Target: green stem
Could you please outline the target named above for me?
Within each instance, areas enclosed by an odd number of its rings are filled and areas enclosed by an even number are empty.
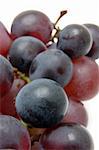
[[[30,77],[27,77],[24,73],[20,72],[17,68],[14,68],[14,72],[19,78],[23,80],[27,83],[31,82],[32,81],[28,78]]]

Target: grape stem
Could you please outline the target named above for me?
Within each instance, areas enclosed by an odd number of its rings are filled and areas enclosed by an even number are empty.
[[[67,14],[67,10],[62,10],[64,11],[61,11],[59,16],[54,24],[54,28],[56,29],[56,26],[62,17]]]
[[[58,38],[58,35],[60,31],[61,31],[59,27],[57,27],[57,25],[60,20],[63,16],[67,14],[67,10],[62,10],[64,11],[61,11],[59,16],[56,21],[53,25],[54,25],[54,29],[56,30],[55,34],[52,36],[51,41],[54,42],[54,38]]]
[[[27,83],[31,82],[32,81],[28,78],[30,77],[27,77],[24,73],[20,72],[17,68],[14,68],[14,72],[16,76],[17,76],[21,79],[25,81]]]

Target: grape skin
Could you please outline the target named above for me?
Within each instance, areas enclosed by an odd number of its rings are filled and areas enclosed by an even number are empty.
[[[10,63],[6,58],[1,55],[0,56],[0,98],[8,92],[10,91],[8,90],[10,90],[13,83],[14,78],[13,69],[12,65]]]
[[[30,137],[28,132],[26,128],[21,125],[20,121],[11,116],[1,115],[0,116],[0,149],[9,149],[24,150],[30,150],[31,148]]]
[[[31,65],[29,72],[29,76],[31,80],[37,79],[40,78],[46,78],[57,81],[60,85],[64,87],[64,86],[68,84],[72,77],[73,71],[73,67],[71,59],[64,53],[61,51],[57,49],[51,49],[49,50],[45,50],[47,51],[43,52],[36,56]]]
[[[9,51],[9,59],[13,66],[17,68],[22,72],[28,74],[29,68],[32,62],[32,61],[37,54],[47,49],[44,43],[38,39],[33,37],[28,36],[25,36],[18,38],[13,42]]]
[[[72,24],[67,26],[60,32],[57,44],[58,49],[60,49],[70,56],[72,58],[77,58],[81,56],[86,55],[90,50],[92,46],[93,40],[91,35],[89,31],[85,26],[76,24]]]
[[[58,126],[51,129],[47,129],[43,134],[40,139],[40,143],[44,148],[46,150],[94,150],[94,146],[93,141],[88,131],[82,126],[76,124],[70,123],[72,124],[68,123],[70,124],[62,124]]]
[[[91,34],[92,34],[93,40],[93,44],[91,49],[87,55],[88,56],[94,59],[98,59],[99,57],[99,26],[92,24],[84,24],[88,29]]]
[[[60,122],[62,118],[63,118],[67,111],[68,103],[68,99],[62,87],[56,82],[52,80],[46,79],[37,79],[28,84],[21,89],[16,98],[16,108],[17,112],[24,122],[25,122],[32,125],[33,127],[40,128],[48,128],[55,125]]]
[[[0,100],[0,105],[1,105],[0,109],[0,113],[2,113],[4,115],[10,115],[14,117],[19,119],[19,117],[16,111],[15,104],[15,99],[17,95],[21,88],[25,85],[25,81],[24,81],[20,79],[14,79],[13,85],[12,86],[9,92],[3,96]]]
[[[75,101],[69,98],[69,105],[68,110],[66,114],[61,122],[64,123],[75,123],[83,125],[83,126],[87,127],[88,123],[88,114],[83,104],[80,102]]]
[[[53,29],[53,25],[47,16],[43,13],[39,11],[33,10],[29,10],[31,11],[26,11],[21,13],[17,16],[16,17],[13,22],[12,25],[11,29],[11,33],[13,38],[17,38],[21,36],[31,36],[35,37],[39,39],[45,43],[47,43],[49,40],[50,42],[52,30]]]
[[[10,35],[5,27],[2,23],[1,21],[0,24],[0,54],[5,57],[7,57],[9,50],[10,47],[12,43],[12,39],[11,39]]]
[[[96,63],[95,61],[90,58],[86,56],[82,56],[82,57],[73,60],[73,65],[74,71],[73,76],[71,80],[68,85],[64,87],[65,90],[68,96],[71,97],[72,100],[79,101],[89,100],[90,99],[97,95],[97,94],[99,91],[99,67]]]

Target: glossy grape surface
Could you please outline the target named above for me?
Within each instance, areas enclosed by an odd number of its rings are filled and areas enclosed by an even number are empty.
[[[92,24],[84,24],[89,30],[92,35],[93,39],[93,44],[91,49],[87,55],[88,56],[94,59],[98,59],[99,57],[99,26]]]
[[[8,54],[10,46],[11,46],[12,40],[7,30],[4,25],[0,22],[0,54],[6,57]]]
[[[23,120],[25,122],[32,125],[33,127],[42,128],[47,128],[57,124],[58,123],[59,123],[66,113],[67,111],[68,103],[68,99],[64,91],[60,85],[56,82],[48,79],[37,79],[28,84],[21,89],[16,98],[16,108],[18,113]]]
[[[63,124],[57,127],[52,129],[46,130],[42,136],[41,135],[41,139],[40,142],[42,146],[43,146],[45,150],[94,150],[93,142],[91,137],[88,131],[82,126],[75,124]]]
[[[32,61],[37,54],[45,50],[46,48],[45,44],[41,41],[39,39],[28,36],[24,36],[24,37],[17,38],[13,43],[10,49],[9,53],[9,57],[10,61],[14,67],[18,68],[21,72],[28,73],[30,65],[31,65]]]
[[[36,56],[31,65],[29,73],[31,81],[32,80],[40,78],[47,78],[57,81],[62,86],[64,86],[68,84],[72,77],[73,73],[73,67],[71,59],[65,54],[61,51],[57,49],[52,49],[48,50],[44,52],[43,52]]]
[[[4,115],[0,115],[0,149],[9,149],[24,150],[30,150],[31,146],[30,141],[30,139],[27,129],[21,125],[20,121],[19,121],[13,117]]]
[[[12,24],[11,31],[13,38],[16,38],[22,36],[27,35],[35,37],[39,39],[45,43],[46,43],[50,40],[53,27],[53,25],[47,16],[43,13],[39,11],[32,10],[30,11],[26,11],[21,13],[17,16],[16,17],[13,22]]]
[[[88,30],[88,29],[81,25],[76,24],[72,24],[67,26],[60,32],[57,45],[58,49],[60,49],[70,56],[70,57],[75,58],[77,58],[83,55],[86,55],[88,53],[92,46],[92,41],[93,43],[92,37],[89,31]]]
[[[61,122],[66,123],[75,123],[80,124],[86,126],[87,126],[88,122],[88,114],[84,106],[81,102],[77,102],[69,99],[69,103],[68,110],[66,114]]]
[[[15,100],[16,96],[20,90],[25,84],[25,81],[24,81],[20,79],[15,79],[11,88],[9,92],[3,96],[0,100],[0,104],[1,108],[0,106],[0,112],[4,115],[10,115],[14,117],[19,118],[19,117],[16,111],[15,104]]]
[[[10,89],[13,83],[14,78],[13,69],[12,65],[10,63],[6,58],[1,55],[0,56],[0,98],[8,92],[9,92]]]
[[[72,99],[76,101],[87,100],[93,98],[99,91],[99,67],[91,58],[84,56],[81,57],[73,60],[73,65],[74,71],[72,79],[68,85],[64,87],[64,88],[67,93],[71,98]]]

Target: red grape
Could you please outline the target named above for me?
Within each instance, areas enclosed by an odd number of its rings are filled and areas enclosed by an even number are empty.
[[[33,36],[39,39],[45,43],[46,43],[51,39],[51,35],[53,27],[53,25],[49,19],[46,15],[39,11],[32,10],[30,11],[26,11],[21,13],[17,16],[16,17],[14,20],[12,24],[11,31],[13,38],[15,38],[26,35]]]
[[[6,57],[9,51],[9,49],[11,45],[12,41],[10,35],[4,25],[0,22],[0,54]]]
[[[26,128],[21,124],[19,120],[18,120],[13,117],[4,115],[0,115],[0,149],[9,149],[24,150],[30,150],[31,146],[31,143],[29,134]]]
[[[6,58],[1,55],[0,56],[0,98],[7,93],[8,93],[13,83],[14,78],[13,69],[12,65],[10,63]]]
[[[10,115],[14,117],[19,118],[19,117],[16,111],[15,104],[15,100],[16,96],[21,88],[25,85],[25,82],[23,80],[19,79],[15,79],[12,86],[11,90],[5,95],[0,99],[0,105],[1,105],[0,109],[0,113],[4,114],[5,115]]]
[[[85,126],[87,126],[88,122],[88,115],[86,110],[84,106],[81,102],[77,102],[69,99],[69,105],[68,110],[66,114],[61,122],[66,123],[74,123],[81,124]]]
[[[88,131],[82,126],[75,124],[62,124],[56,127],[51,129],[47,129],[41,137],[40,142],[40,143],[44,148],[46,150],[93,150],[94,148],[92,139]]]
[[[64,87],[64,88],[66,92],[68,96],[69,94],[69,98],[70,96],[72,100],[80,101],[83,100],[87,100],[93,98],[99,91],[99,68],[97,64],[90,58],[85,56],[83,56],[81,57],[73,60],[74,68],[73,66],[74,70],[74,71],[72,79],[67,86]]]

